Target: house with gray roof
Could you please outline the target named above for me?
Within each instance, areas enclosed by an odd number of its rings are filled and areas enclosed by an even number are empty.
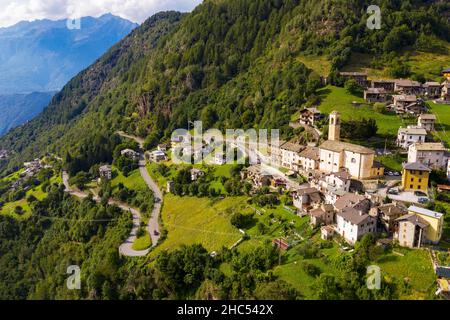
[[[376,233],[377,229],[376,219],[372,216],[364,212],[353,207],[347,207],[339,211],[336,215],[336,229],[339,234],[350,244],[354,244],[366,234],[371,233]]]

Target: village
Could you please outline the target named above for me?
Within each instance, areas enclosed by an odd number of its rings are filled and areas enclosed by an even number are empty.
[[[226,140],[227,147],[236,147],[239,156],[252,156],[258,160],[256,164],[242,166],[239,177],[243,184],[251,186],[250,195],[257,195],[263,190],[267,190],[276,197],[285,194],[289,199],[282,208],[291,215],[308,220],[309,229],[323,241],[339,243],[340,249],[348,251],[366,235],[374,235],[380,247],[393,246],[430,250],[434,269],[439,279],[440,289],[448,293],[446,288],[450,274],[450,267],[441,264],[436,257],[438,253],[445,249],[450,240],[444,236],[445,213],[429,209],[428,205],[433,202],[437,192],[450,190],[450,153],[443,142],[430,139],[438,124],[436,115],[429,113],[423,101],[433,99],[442,103],[450,103],[450,70],[443,70],[447,82],[422,84],[409,80],[368,80],[365,74],[353,72],[340,74],[345,78],[354,80],[364,88],[364,99],[370,103],[382,103],[399,115],[408,114],[416,118],[416,124],[398,128],[395,146],[406,155],[401,170],[392,170],[376,159],[381,151],[341,139],[342,117],[338,110],[325,115],[315,107],[300,109],[298,124],[316,132],[325,139],[312,139],[306,143],[295,141],[280,141],[275,145],[268,145],[264,154],[249,147],[246,151]],[[143,152],[140,139],[121,133],[123,137],[134,139],[141,144],[140,148],[126,147],[120,150],[119,156],[141,170],[147,170],[163,191],[165,202],[167,195],[176,193],[176,182],[171,179],[158,180],[157,173],[151,171],[150,166],[162,164],[170,168],[173,164],[171,151],[175,150],[184,140],[180,137],[174,137],[170,143],[159,143],[156,148]],[[220,142],[201,143],[192,153],[193,162],[207,158],[209,164],[219,168],[229,165],[225,156],[216,152]],[[17,190],[42,170],[53,168],[41,159],[24,163],[24,168],[10,186],[11,190]],[[114,165],[104,163],[99,165],[96,174],[97,179],[90,182],[87,192],[95,192],[105,182],[115,181],[120,170]],[[271,239],[273,245],[285,252],[303,238],[297,234],[294,240],[281,234]],[[208,173],[204,166],[198,165],[189,168],[189,182],[205,181]],[[158,211],[148,227],[153,247],[159,245]],[[432,171],[444,171],[449,182],[432,187]],[[129,244],[130,256],[146,255],[148,250],[137,250]],[[324,121],[328,122],[326,136],[321,132],[316,124]],[[65,180],[66,189],[76,195],[79,189],[70,187]],[[0,158],[8,158],[8,151],[1,149]],[[139,228],[141,216],[137,215],[135,228]],[[128,178],[119,173],[120,182]],[[261,215],[264,208],[253,209]],[[270,223],[276,223],[277,219],[272,217]],[[240,230],[246,237],[246,232]],[[87,193],[79,194],[84,197]]]
[[[439,247],[441,240],[447,243],[450,239],[443,239],[444,213],[426,209],[435,192],[450,190],[450,152],[443,142],[434,141],[431,136],[438,124],[436,115],[429,113],[423,102],[435,100],[439,103],[450,104],[450,68],[442,73],[447,79],[444,83],[430,82],[423,84],[410,80],[367,80],[367,75],[354,72],[340,74],[348,79],[353,79],[364,88],[364,99],[370,103],[384,103],[388,109],[399,115],[407,114],[416,117],[417,124],[399,127],[395,144],[406,156],[400,171],[391,170],[375,159],[378,154],[377,150],[344,141],[340,138],[342,120],[339,112],[333,111],[328,117],[316,108],[306,108],[300,111],[299,123],[317,129],[314,124],[328,118],[328,139],[320,144],[311,142],[306,145],[290,141],[282,141],[275,147],[269,145],[267,158],[258,154],[258,163],[245,168],[241,172],[241,179],[252,184],[255,191],[261,188],[269,188],[275,193],[280,189],[290,193],[297,216],[308,217],[311,228],[320,230],[321,240],[343,239],[348,245],[353,246],[367,234],[375,235],[380,246],[393,245],[409,248],[426,248],[432,250],[432,256],[435,257],[434,249]],[[435,270],[440,280],[440,290],[449,290],[446,278],[450,276],[449,267],[441,267],[437,261],[433,260]],[[437,185],[436,190],[431,190],[431,175],[434,170],[446,172],[448,185]],[[272,244],[283,250],[289,250],[292,241],[283,237],[273,239]],[[194,167],[191,171],[192,182],[206,173]],[[173,190],[173,181],[167,181],[167,193]],[[223,165],[225,160],[216,158],[215,165]],[[157,161],[166,159],[165,153],[158,158],[152,157]],[[176,146],[181,140],[172,141],[172,147]],[[159,148],[151,154],[162,152]]]
[[[443,71],[448,80],[442,84],[429,82],[423,84],[409,80],[379,80],[369,81],[366,74],[354,72],[341,72],[342,77],[354,80],[365,89],[364,94],[365,99],[372,102],[388,102],[388,93],[394,93],[390,107],[395,109],[397,113],[412,113],[417,115],[417,124],[398,129],[396,144],[407,153],[407,161],[403,163],[403,172],[387,171],[381,162],[375,160],[376,151],[360,145],[345,142],[340,139],[341,119],[339,112],[335,111],[329,114],[328,139],[319,145],[312,143],[305,145],[281,140],[277,147],[269,146],[268,161],[260,156],[262,163],[245,168],[241,173],[241,178],[251,182],[254,188],[268,187],[274,189],[283,188],[291,193],[293,202],[299,216],[309,216],[311,227],[321,227],[321,235],[323,239],[331,239],[334,235],[338,235],[353,245],[367,233],[386,234],[385,241],[393,241],[408,248],[419,248],[424,245],[437,245],[443,235],[444,214],[424,209],[429,200],[430,173],[434,170],[445,170],[450,182],[450,152],[442,142],[428,142],[427,138],[430,133],[435,130],[436,116],[425,111],[416,95],[450,103],[450,68]],[[325,115],[315,108],[307,108],[300,111],[299,123],[313,126],[318,121],[324,119]],[[166,145],[163,149],[159,146],[157,150],[150,153],[150,158],[153,162],[166,160]],[[195,168],[190,170],[193,182],[205,172]],[[304,177],[304,183],[295,182],[292,178],[297,176]],[[215,165],[223,165],[224,159],[216,159]],[[166,187],[169,193],[174,181],[169,181]],[[177,139],[171,143],[173,148],[181,141]],[[403,104],[405,96],[409,97],[408,104]]]

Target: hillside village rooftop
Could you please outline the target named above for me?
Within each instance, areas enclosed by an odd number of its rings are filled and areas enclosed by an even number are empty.
[[[403,165],[403,168],[407,170],[425,171],[431,172],[431,169],[430,169],[426,166],[418,162],[413,162],[415,163],[407,163]]]
[[[427,135],[427,133],[426,129],[419,127],[415,127],[415,126],[413,127],[403,128],[399,128],[398,133],[398,134],[415,135]]]
[[[442,85],[438,82],[426,82],[422,85],[425,87],[439,87]]]
[[[395,82],[396,85],[402,87],[420,87],[421,85],[421,83],[419,82],[407,79],[396,79]]]
[[[436,115],[432,114],[422,114],[418,117],[421,119],[430,120],[435,120],[437,119]]]
[[[304,146],[303,146],[299,144],[289,142],[285,142],[280,148],[284,150],[286,150],[298,153],[304,149]]]
[[[319,148],[315,147],[306,147],[303,151],[299,153],[299,157],[313,160],[318,161],[320,157],[319,152]]]
[[[366,91],[367,93],[372,94],[385,94],[386,92],[387,91],[383,88],[368,88]]]
[[[349,143],[340,141],[336,141],[328,140],[326,141],[320,145],[320,148],[323,149],[335,152],[339,152],[348,151],[361,154],[372,154],[376,153],[372,149],[359,145]]]
[[[417,96],[415,95],[405,95],[401,94],[403,95],[394,95],[393,98],[398,101],[409,102],[416,102],[417,100]]]
[[[355,225],[359,225],[361,223],[370,218],[370,215],[362,213],[356,209],[351,207],[346,207],[339,213],[337,214],[341,216],[341,217]]]
[[[366,199],[366,197],[362,195],[351,193],[346,193],[336,201],[334,205],[337,210],[341,210],[348,207],[351,207]]]
[[[436,218],[440,219],[443,215],[442,213],[437,212],[423,208],[416,206],[410,206],[408,209],[408,211],[418,213],[429,217]]]
[[[447,150],[443,144],[438,142],[437,143],[433,142],[427,142],[423,143],[415,143],[415,149],[418,151],[447,151]]]

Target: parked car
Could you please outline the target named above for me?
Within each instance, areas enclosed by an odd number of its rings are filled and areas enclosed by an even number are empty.
[[[429,201],[429,199],[425,197],[422,197],[418,199],[418,202],[421,204],[427,204]]]
[[[398,195],[399,193],[399,192],[398,188],[392,188],[388,190],[388,194],[394,195]]]
[[[415,191],[414,194],[415,196],[420,197],[426,197],[429,196],[425,193],[421,191]]]

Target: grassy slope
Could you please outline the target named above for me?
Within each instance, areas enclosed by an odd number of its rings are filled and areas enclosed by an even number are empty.
[[[115,170],[116,175],[111,181],[111,185],[112,187],[116,187],[119,183],[121,183],[126,187],[129,189],[134,190],[145,190],[147,187],[144,180],[142,178],[138,169],[133,171],[129,173],[128,177],[125,177],[117,168],[113,168],[114,172]]]
[[[307,274],[303,269],[303,263],[306,262],[314,265],[320,268],[321,272],[338,276],[340,272],[329,263],[325,263],[322,259],[318,258],[312,259],[304,259],[294,254],[290,260],[285,264],[278,266],[274,269],[274,274],[293,286],[303,295],[305,299],[314,299],[314,291],[312,287],[315,281],[315,278]],[[333,248],[320,250],[323,254],[330,258],[332,258],[342,253],[341,252],[336,244],[334,244]]]
[[[436,136],[447,144],[447,146],[450,146],[450,105],[428,103],[431,108],[431,112],[437,116],[437,123],[436,130],[437,128]]]
[[[377,122],[379,129],[378,134],[396,136],[399,127],[408,125],[409,124],[396,115],[378,113],[374,112],[372,106],[364,103],[364,101],[362,97],[355,96],[350,94],[343,88],[331,86],[328,86],[318,91],[323,100],[319,108],[322,112],[329,113],[335,110],[341,113],[343,120],[347,120],[363,118],[374,118]],[[356,106],[352,105],[353,100],[362,105]]]
[[[315,72],[321,76],[325,76],[325,77],[329,75],[331,70],[331,64],[329,60],[326,56],[314,56],[310,55],[308,56],[298,56],[297,58],[299,62],[301,62],[310,69],[314,70]]]
[[[148,249],[151,245],[152,243],[151,238],[147,230],[146,229],[145,235],[136,239],[132,246],[133,249],[136,250],[141,251],[139,250],[144,250]]]
[[[214,200],[206,198],[180,197],[169,195],[165,197],[163,208],[161,213],[164,226],[168,231],[168,238],[150,254],[154,257],[163,250],[175,248],[183,244],[189,244],[200,243],[209,251],[218,250],[223,246],[229,247],[242,237],[237,229],[230,224],[230,216],[241,208],[244,198],[240,197],[230,197],[223,200]]]
[[[404,52],[406,53],[403,57],[408,66],[409,64],[412,74],[423,74],[427,80],[439,81],[441,78],[440,72],[445,68],[450,67],[450,55],[443,52],[433,52],[416,51],[412,52]],[[387,79],[392,78],[389,74],[388,70],[386,67],[379,69],[370,68],[371,61],[375,58],[369,54],[353,53],[349,62],[343,69],[343,71],[353,71],[366,72],[370,79]],[[450,53],[450,44],[440,41],[438,42]]]
[[[26,200],[29,196],[33,196],[41,202],[48,194],[42,190],[42,184],[32,189],[28,190],[24,198],[20,200],[6,203],[0,210],[0,214],[8,215],[14,218],[19,219],[28,219],[31,215],[31,208],[27,200]],[[50,180],[51,184],[56,183],[62,183],[62,178],[58,175],[54,175]],[[20,171],[19,171],[9,176],[4,179],[8,179],[9,182],[15,180],[14,177],[18,178]],[[16,214],[14,211],[17,206],[22,206],[24,213],[21,215]]]
[[[405,298],[412,298],[417,299],[424,298],[431,286],[435,284],[436,277],[432,266],[430,257],[428,252],[424,250],[411,250],[404,248],[394,249],[405,256],[402,256],[392,253],[387,254],[381,257],[376,263],[384,274],[399,280],[406,280],[411,286],[413,290],[413,295],[410,297],[402,297]]]

